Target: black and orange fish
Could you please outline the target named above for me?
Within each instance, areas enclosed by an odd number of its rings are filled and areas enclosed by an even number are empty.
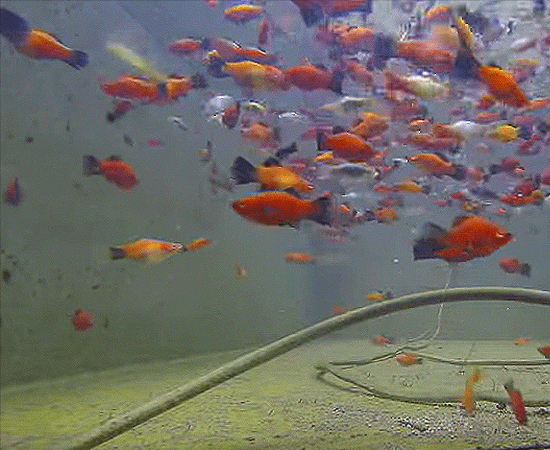
[[[330,90],[338,94],[342,94],[342,82],[344,78],[344,72],[337,70],[331,73],[322,66],[315,66],[307,61],[304,65],[288,69],[283,72],[289,83],[303,90],[308,90],[325,89]]]
[[[68,47],[53,35],[43,31],[33,30],[25,19],[10,11],[4,8],[0,8],[0,33],[13,44],[16,50],[30,58],[60,60],[65,62],[76,69],[80,69],[88,64],[88,56],[85,52]]]
[[[114,183],[121,188],[126,189],[130,189],[140,182],[132,168],[124,163],[120,157],[114,155],[105,160],[101,161],[90,155],[83,155],[83,172],[85,176],[98,175],[102,175],[109,181]]]

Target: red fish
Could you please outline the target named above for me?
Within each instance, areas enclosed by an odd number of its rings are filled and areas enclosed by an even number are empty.
[[[544,347],[539,347],[537,350],[544,356],[548,359],[550,359],[550,345],[548,345]]]
[[[342,94],[342,82],[344,78],[344,73],[338,70],[331,73],[321,66],[317,67],[309,63],[305,64],[305,65],[288,69],[284,71],[284,75],[291,84],[303,90],[328,89],[338,94]]]
[[[512,409],[516,418],[520,424],[527,424],[527,415],[522,396],[521,392],[518,389],[514,388],[513,382],[514,381],[510,379],[504,386],[509,396]]]
[[[414,260],[437,258],[453,263],[469,261],[476,258],[488,256],[499,248],[513,239],[513,235],[503,227],[493,224],[482,218],[461,216],[456,218],[449,230],[445,230],[436,224],[426,223],[421,234],[415,241],[413,248]]]
[[[290,193],[283,191],[267,191],[243,197],[233,202],[232,206],[234,211],[242,217],[252,222],[264,225],[293,225],[303,220],[309,219],[322,224],[330,224],[331,216],[331,196],[327,194],[314,200],[301,199]]]
[[[345,159],[350,162],[368,162],[374,155],[374,151],[372,146],[364,139],[362,137],[350,132],[343,131],[327,135],[323,135],[322,133],[318,133],[317,142],[318,151],[332,151],[334,156],[335,157]]]
[[[79,331],[83,331],[93,326],[93,320],[91,316],[85,313],[79,309],[74,312],[73,318],[72,316],[73,323],[75,330]]]
[[[530,274],[531,268],[528,263],[521,263],[516,259],[504,259],[499,262],[500,267],[504,272],[511,273],[517,273],[525,276],[530,278]]]
[[[4,8],[0,8],[0,34],[10,41],[19,52],[31,58],[40,59],[50,59],[63,61],[77,69],[84,67],[88,64],[88,55],[84,52],[79,50],[75,50],[65,45],[58,39],[52,35],[45,32],[32,29],[26,20],[14,13]]]
[[[114,109],[112,112],[108,112],[106,116],[107,121],[111,123],[120,118],[124,116],[129,111],[133,108],[133,102],[127,99],[116,99]]]
[[[378,334],[378,335],[373,336],[370,338],[371,342],[375,345],[381,346],[388,345],[393,343],[393,339],[389,338],[382,334]]]
[[[235,101],[231,106],[225,109],[222,115],[222,123],[230,129],[234,128],[238,122],[239,117],[240,113],[240,101]]]
[[[152,136],[147,138],[147,144],[150,146],[160,146],[164,145],[164,141],[161,138]]]
[[[8,184],[5,194],[4,193],[5,202],[15,206],[19,205],[23,197],[23,193],[22,189],[19,184],[17,176]]]
[[[120,157],[114,155],[105,160],[101,161],[90,155],[83,155],[83,172],[85,176],[98,175],[102,175],[109,181],[114,183],[121,188],[126,189],[130,189],[136,185],[139,181],[132,168],[124,163]]]
[[[166,96],[166,83],[155,83],[150,81],[144,77],[122,77],[118,80],[111,83],[101,83],[101,89],[108,94],[117,97],[128,99],[144,99],[155,100]]]
[[[431,175],[438,176],[447,175],[458,180],[464,179],[466,174],[463,166],[451,163],[440,153],[419,153],[408,158],[408,162],[420,171]]]

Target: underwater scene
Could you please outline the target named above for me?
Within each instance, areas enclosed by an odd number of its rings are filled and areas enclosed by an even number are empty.
[[[550,448],[550,9],[549,0],[356,0],[2,1],[0,7],[0,285],[0,450],[195,449],[533,450]]]

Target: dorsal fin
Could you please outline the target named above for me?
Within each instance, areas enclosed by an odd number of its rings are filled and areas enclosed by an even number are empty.
[[[453,221],[451,226],[453,227],[457,226],[467,219],[471,218],[470,217],[466,215],[460,215],[456,217],[455,217]]]
[[[262,165],[265,167],[281,167],[282,165],[278,159],[272,156],[271,156],[265,160]]]
[[[332,130],[332,134],[342,133],[346,131],[347,130],[343,127],[339,125],[335,125]]]
[[[122,161],[122,157],[118,155],[112,155],[107,158],[108,161]]]

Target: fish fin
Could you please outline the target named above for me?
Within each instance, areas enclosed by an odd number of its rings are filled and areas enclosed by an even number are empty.
[[[298,151],[296,142],[291,143],[288,147],[278,149],[275,154],[276,158],[283,159],[290,154]]]
[[[465,166],[458,164],[453,164],[454,169],[455,167],[455,171],[451,176],[452,178],[458,181],[466,179],[467,169]]]
[[[373,211],[369,209],[363,209],[365,210],[361,211],[360,216],[362,221],[370,222],[376,220],[376,219],[375,215]]]
[[[323,150],[323,140],[324,134],[322,131],[318,131],[316,135],[317,150],[318,152],[322,152]]]
[[[526,277],[530,277],[531,268],[530,264],[526,263],[524,263],[520,265],[520,274],[526,276]]]
[[[245,184],[257,181],[257,168],[244,158],[239,155],[235,160],[231,168],[231,174],[236,184]]]
[[[466,220],[470,218],[469,216],[465,215],[460,215],[455,217],[451,225],[451,227],[455,227],[457,226]]]
[[[27,39],[32,30],[28,22],[18,15],[4,8],[0,8],[0,33],[14,45],[20,45]]]
[[[332,134],[336,134],[345,132],[346,130],[345,128],[339,125],[335,125],[332,130]]]
[[[122,157],[118,155],[112,155],[107,158],[108,161],[122,161]]]
[[[116,120],[116,115],[114,113],[110,112],[109,111],[106,115],[106,118],[107,122],[112,123]]]
[[[191,76],[192,86],[195,89],[203,89],[208,88],[208,83],[204,75],[199,73],[197,73]]]
[[[442,237],[446,231],[439,225],[429,222],[424,225],[420,235],[414,242],[413,249],[413,259],[415,260],[436,258],[435,252],[443,249],[444,245],[440,242]]]
[[[328,86],[328,89],[340,95],[342,95],[342,84],[345,77],[345,73],[339,70],[335,70],[337,71],[334,71],[330,82]]]
[[[271,156],[265,160],[262,165],[265,167],[282,167],[282,165],[278,159],[272,156]]]
[[[334,216],[333,211],[333,198],[331,193],[322,196],[315,200],[314,201],[317,206],[317,211],[312,220],[323,225],[330,225],[333,221]]]
[[[201,44],[201,48],[205,50],[210,50],[211,40],[211,39],[207,37],[203,39],[202,38]]]
[[[96,175],[100,174],[99,163],[99,161],[94,157],[90,155],[83,155],[83,174],[87,176]]]
[[[70,59],[65,61],[68,64],[77,70],[87,65],[89,61],[89,58],[87,53],[79,50],[74,50],[72,55]]]
[[[125,253],[123,248],[119,247],[111,247],[109,248],[110,252],[110,257],[112,260],[123,259],[125,258]]]
[[[273,134],[274,138],[276,141],[280,141],[281,130],[279,126],[275,126],[277,127],[273,127]]]
[[[207,69],[208,74],[216,78],[223,78],[229,76],[223,72],[223,68],[225,64],[225,62],[221,57],[217,56],[210,56],[209,59]]]
[[[300,7],[300,14],[305,24],[308,28],[314,25],[320,21],[324,19],[324,13],[321,4],[317,3],[311,3],[305,4]]]

